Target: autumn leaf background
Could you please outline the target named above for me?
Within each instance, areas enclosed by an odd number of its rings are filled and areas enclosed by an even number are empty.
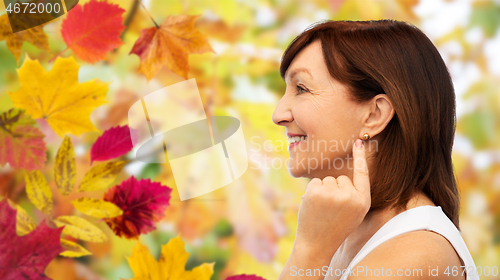
[[[62,249],[53,246],[54,254],[63,251],[48,264],[44,272],[50,279],[133,279],[140,276],[137,259],[149,259],[148,267],[155,268],[161,264],[159,256],[168,256],[176,266],[172,275],[194,275],[203,269],[201,279],[245,279],[243,273],[255,279],[277,279],[292,249],[298,210],[307,179],[292,179],[283,163],[288,156],[285,130],[271,123],[271,115],[285,88],[278,70],[281,55],[291,40],[312,23],[324,19],[368,20],[386,18],[408,21],[422,29],[438,47],[452,75],[457,95],[457,128],[453,158],[461,199],[460,221],[463,237],[478,267],[500,266],[500,7],[499,1],[389,0],[234,1],[228,0],[143,1],[144,7],[136,0],[83,1],[68,14],[29,32],[12,34],[6,28],[3,1],[0,5],[0,195],[9,199],[12,209],[5,210],[5,220],[12,222],[15,208],[17,220],[16,231],[21,242],[31,231],[60,228]],[[190,78],[195,78],[208,115],[230,115],[241,120],[249,154],[249,168],[242,177],[224,188],[187,201],[180,201],[169,164],[143,163],[135,160],[126,141],[117,142],[126,130],[128,108],[140,98],[161,88]],[[159,206],[125,208],[119,199],[145,183]],[[79,27],[91,23],[108,32],[77,32]],[[499,279],[483,275],[480,279]],[[164,247],[175,248],[166,253]],[[190,44],[183,44],[182,35]],[[36,86],[44,90],[33,91]]]

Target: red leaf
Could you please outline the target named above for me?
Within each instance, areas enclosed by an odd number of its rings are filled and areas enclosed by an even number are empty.
[[[28,234],[21,237],[16,234],[16,211],[9,206],[5,198],[0,204],[0,240],[0,279],[6,280],[29,279],[33,280],[44,279],[51,279],[44,275],[44,273],[46,267],[52,259],[64,250],[60,244],[60,237],[63,227],[55,229],[49,228],[44,221],[34,230]]]
[[[129,152],[133,147],[131,139],[131,133],[137,134],[137,130],[132,129],[131,131],[127,125],[123,126],[113,127],[105,131],[96,141],[93,145],[91,149],[91,161],[103,161],[119,157]]]
[[[172,189],[167,186],[163,186],[157,182],[152,182],[148,179],[138,181],[132,175],[128,180],[124,181],[119,185],[110,188],[104,196],[104,200],[113,203],[123,210],[123,215],[113,218],[104,219],[108,225],[114,231],[116,235],[128,238],[136,238],[141,234],[147,233],[156,229],[154,223],[161,220],[164,216],[164,212],[169,204],[170,196]]]
[[[242,275],[237,275],[226,278],[226,280],[267,280],[263,278],[255,275],[251,275],[241,274]]]
[[[117,5],[102,1],[91,0],[82,7],[79,3],[68,13],[66,18],[62,23],[61,32],[67,47],[72,49],[75,55],[81,59],[90,63],[93,63],[106,57],[106,53],[123,44],[119,36],[126,27],[122,24],[124,10]]]
[[[24,114],[24,110],[15,109],[12,109],[0,115],[0,167],[8,163],[13,168],[23,168],[27,170],[34,170],[43,168],[45,164],[47,148],[43,140],[44,135],[39,129],[34,126],[35,122],[32,118]]]

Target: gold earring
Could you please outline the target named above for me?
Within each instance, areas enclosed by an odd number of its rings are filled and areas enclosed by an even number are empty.
[[[367,133],[366,132],[363,136],[364,141],[365,140],[369,140],[370,138],[369,134]]]

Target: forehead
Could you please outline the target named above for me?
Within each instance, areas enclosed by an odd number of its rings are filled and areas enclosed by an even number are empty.
[[[314,77],[321,77],[320,74],[327,70],[326,63],[325,65],[320,41],[316,40],[307,46],[302,49],[293,59],[285,74],[285,80],[289,80],[299,73],[301,73],[304,75]]]

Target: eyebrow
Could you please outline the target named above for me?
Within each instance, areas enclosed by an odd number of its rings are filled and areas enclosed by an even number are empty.
[[[293,69],[293,70],[290,75],[290,79],[294,79],[293,78],[297,73],[302,72],[303,72],[307,73],[310,77],[312,80],[312,75],[307,68],[299,67],[301,68],[297,68]],[[285,79],[286,81],[286,77],[285,75]]]

